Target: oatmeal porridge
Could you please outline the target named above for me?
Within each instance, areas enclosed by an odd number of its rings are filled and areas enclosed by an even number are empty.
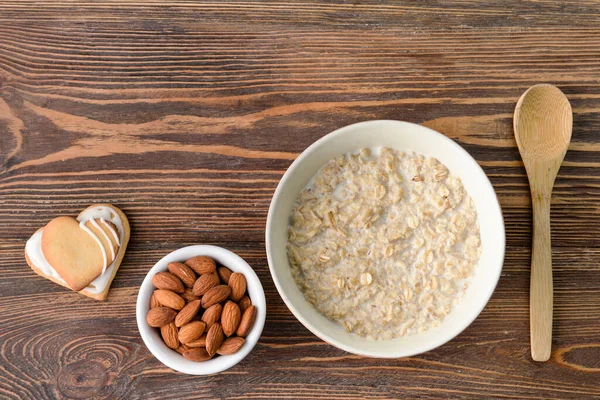
[[[435,159],[410,152],[401,152],[387,148],[374,148],[340,156],[322,167],[297,197],[290,218],[287,251],[293,277],[307,300],[323,315],[340,324],[349,332],[371,339],[388,339],[418,333],[438,325],[460,301],[478,262],[481,251],[480,237],[476,210],[460,179],[451,175],[445,166]]]

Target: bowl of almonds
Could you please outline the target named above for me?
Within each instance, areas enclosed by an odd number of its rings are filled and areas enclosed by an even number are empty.
[[[241,258],[229,250],[215,246],[205,245],[195,245],[182,248],[169,254],[156,263],[143,281],[138,295],[136,311],[138,328],[145,344],[152,354],[165,365],[175,370],[192,375],[210,375],[229,369],[243,359],[257,343],[263,328],[266,316],[266,304],[263,288],[253,269]]]

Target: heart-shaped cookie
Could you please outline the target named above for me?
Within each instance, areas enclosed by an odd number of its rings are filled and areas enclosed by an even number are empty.
[[[57,217],[35,233],[27,243],[25,250],[26,259],[31,268],[41,276],[93,298],[100,300],[106,299],[111,283],[119,267],[129,239],[130,231],[127,217],[116,207],[106,204],[99,204],[88,207],[76,218],[65,216]]]

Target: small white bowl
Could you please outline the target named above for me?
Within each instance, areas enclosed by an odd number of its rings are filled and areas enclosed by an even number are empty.
[[[437,132],[419,125],[397,121],[380,120],[359,123],[341,128],[319,139],[304,151],[292,164],[282,178],[274,194],[267,217],[266,234],[266,250],[271,274],[281,296],[288,307],[301,323],[317,336],[336,347],[354,354],[383,358],[396,358],[410,356],[431,350],[449,341],[470,325],[483,309],[492,295],[500,276],[504,259],[505,235],[502,213],[492,185],[476,161],[460,146],[452,140]],[[438,326],[419,334],[388,340],[376,341],[364,339],[348,332],[316,311],[305,299],[296,285],[291,273],[286,251],[288,221],[293,204],[299,193],[318,170],[330,160],[338,156],[364,148],[384,146],[403,151],[414,151],[421,154],[434,157],[448,167],[451,173],[461,178],[465,188],[473,200],[478,213],[482,248],[481,258],[469,287],[462,300],[451,314]]]
[[[209,375],[218,373],[228,369],[235,365],[248,355],[257,342],[262,332],[266,317],[266,303],[263,288],[255,272],[241,257],[230,251],[220,247],[208,245],[194,245],[179,249],[168,254],[155,264],[148,273],[141,285],[137,300],[136,310],[137,324],[142,338],[146,346],[155,357],[164,364],[174,370],[192,375]],[[195,256],[208,256],[235,272],[242,273],[246,278],[249,297],[258,310],[254,325],[241,349],[235,354],[224,356],[219,356],[205,362],[196,362],[188,360],[165,345],[157,328],[150,327],[145,319],[149,309],[151,296],[155,288],[152,282],[152,278],[157,272],[167,271],[168,262],[183,262]]]

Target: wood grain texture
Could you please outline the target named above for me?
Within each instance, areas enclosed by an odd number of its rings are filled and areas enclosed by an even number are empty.
[[[0,366],[0,398],[19,399],[64,398],[333,398],[478,398],[582,399],[600,397],[600,262],[600,144],[600,4],[596,1],[359,1],[223,1],[13,1],[0,1]],[[437,129],[465,147],[485,169],[498,194],[506,221],[507,250],[504,270],[496,292],[479,318],[454,340],[432,352],[401,360],[375,360],[350,355],[325,344],[300,325],[281,300],[268,273],[263,236],[269,201],[283,172],[300,152],[318,138],[339,127],[362,120],[387,118],[411,121]],[[170,371],[151,356],[139,337],[134,317],[137,290],[148,269],[167,252],[194,243],[217,244],[237,252],[254,267],[265,288],[269,310],[264,332],[255,350],[237,367],[213,377],[190,377]],[[573,139],[555,184],[551,209],[555,300],[552,356],[548,363],[534,363],[529,356],[529,272],[531,240],[531,203],[526,175],[512,134],[512,114],[517,99],[530,85],[546,82],[555,84],[568,96],[574,111]],[[107,302],[95,302],[36,276],[25,264],[22,246],[33,232],[57,214],[73,215],[96,201],[113,203],[128,215],[132,229],[130,244]]]

